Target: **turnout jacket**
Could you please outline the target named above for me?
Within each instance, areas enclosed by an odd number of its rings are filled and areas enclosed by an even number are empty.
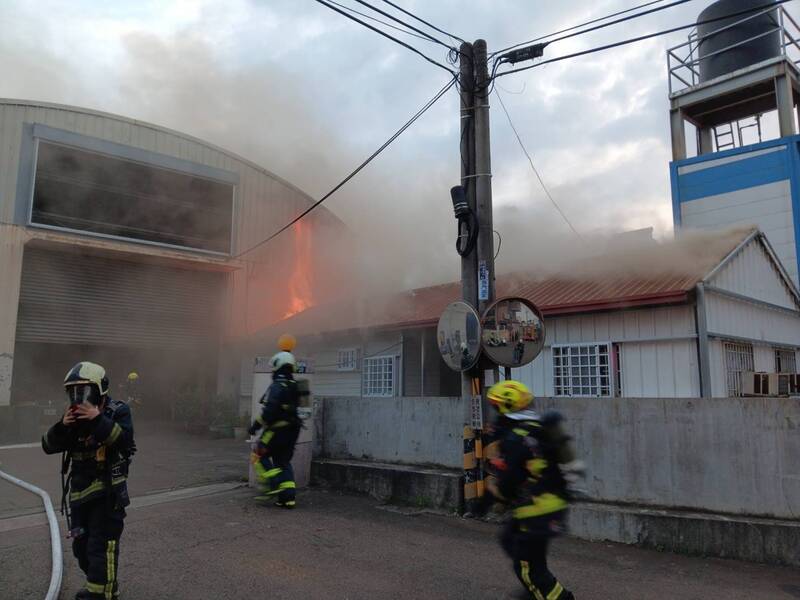
[[[261,439],[262,443],[267,444],[279,432],[283,432],[297,434],[301,426],[301,421],[297,413],[298,398],[297,382],[289,375],[277,374],[261,400],[262,410],[251,427],[251,433],[255,433],[260,428],[264,429]]]
[[[563,434],[560,425],[561,417],[556,413],[548,413],[543,418],[530,410],[503,416],[499,420],[487,447],[487,456],[490,460],[492,476],[489,483],[488,502],[500,501],[511,506],[513,519],[529,532],[557,533],[568,504],[569,496],[567,482],[559,465],[570,461],[569,438]]]
[[[46,454],[65,453],[64,469],[71,467],[69,474],[70,488],[69,501],[71,505],[76,506],[113,492],[117,506],[124,507],[129,504],[127,485],[128,467],[131,455],[135,452],[131,411],[127,404],[108,397],[103,411],[93,421],[79,422],[72,426],[66,426],[60,420],[50,428],[42,438],[42,447]]]

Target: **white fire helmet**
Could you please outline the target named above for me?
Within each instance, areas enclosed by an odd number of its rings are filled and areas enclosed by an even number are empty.
[[[296,369],[296,360],[293,354],[289,352],[283,351],[274,355],[270,361],[270,365],[272,366],[273,372],[277,371],[286,365],[291,365],[293,373]]]

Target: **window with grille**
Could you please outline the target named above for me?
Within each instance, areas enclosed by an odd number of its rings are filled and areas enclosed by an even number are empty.
[[[610,344],[598,344],[575,345],[565,346],[553,346],[553,353],[554,391],[556,396],[592,396],[599,397],[612,395],[612,378],[615,374],[611,373],[609,352]]]
[[[342,371],[353,371],[357,369],[358,357],[358,349],[338,349],[337,370]]]
[[[365,358],[363,361],[363,395],[376,397],[379,396],[385,397],[394,395],[394,356],[382,356],[378,357]]]
[[[743,373],[754,371],[754,359],[753,348],[752,344],[732,343],[729,342],[724,344],[726,367],[727,390],[729,397],[735,397],[742,396]]]
[[[797,372],[795,351],[790,349],[775,349],[775,373],[795,373]]]

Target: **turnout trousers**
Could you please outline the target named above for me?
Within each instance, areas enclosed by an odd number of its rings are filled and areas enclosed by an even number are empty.
[[[254,466],[258,477],[263,486],[265,497],[273,497],[280,503],[291,507],[295,503],[296,489],[293,469],[291,462],[299,430],[292,429],[265,432],[259,442],[256,453],[259,457]]]
[[[72,549],[80,567],[86,576],[86,589],[94,598],[110,600],[118,597],[118,574],[119,544],[124,525],[125,510],[121,508],[110,508],[106,498],[99,498],[72,507],[72,526],[81,530],[79,535],[73,539]]]
[[[541,531],[522,531],[525,527],[513,518],[501,535],[501,543],[505,551],[512,559],[514,572],[532,600],[573,600],[574,596],[570,591],[565,589],[548,568],[547,559],[548,546],[554,534],[548,534]]]

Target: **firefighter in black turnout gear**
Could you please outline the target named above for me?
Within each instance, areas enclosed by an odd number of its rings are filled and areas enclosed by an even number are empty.
[[[532,400],[532,394],[524,384],[514,381],[503,381],[491,387],[487,397],[499,412],[486,448],[486,455],[490,460],[490,475],[487,480],[487,492],[474,507],[474,513],[483,514],[497,501],[511,508],[511,517],[501,535],[501,545],[512,560],[515,574],[525,588],[525,597],[537,600],[574,600],[574,595],[563,586],[547,568],[547,551],[550,540],[564,531],[569,497],[567,482],[563,468],[574,461],[568,438],[560,427],[561,417],[553,411],[541,416],[527,409]]]
[[[252,424],[249,430],[251,436],[263,428],[263,433],[254,447],[252,457],[255,471],[264,489],[264,495],[256,498],[260,500],[275,500],[274,505],[285,508],[294,508],[296,503],[295,495],[296,489],[291,461],[302,424],[297,412],[299,393],[293,375],[296,365],[296,360],[291,352],[281,351],[270,360],[273,371],[273,381],[261,400],[262,408],[261,413]]]
[[[43,437],[42,446],[46,454],[63,453],[62,468],[63,493],[61,510],[66,513],[69,535],[73,540],[73,552],[86,576],[86,587],[75,595],[75,600],[106,599],[118,598],[118,570],[119,544],[124,524],[125,508],[129,503],[127,480],[130,458],[135,451],[131,413],[127,404],[112,399],[108,394],[109,384],[104,368],[91,362],[80,362],[67,373],[64,383],[70,404],[61,420],[52,426]]]

